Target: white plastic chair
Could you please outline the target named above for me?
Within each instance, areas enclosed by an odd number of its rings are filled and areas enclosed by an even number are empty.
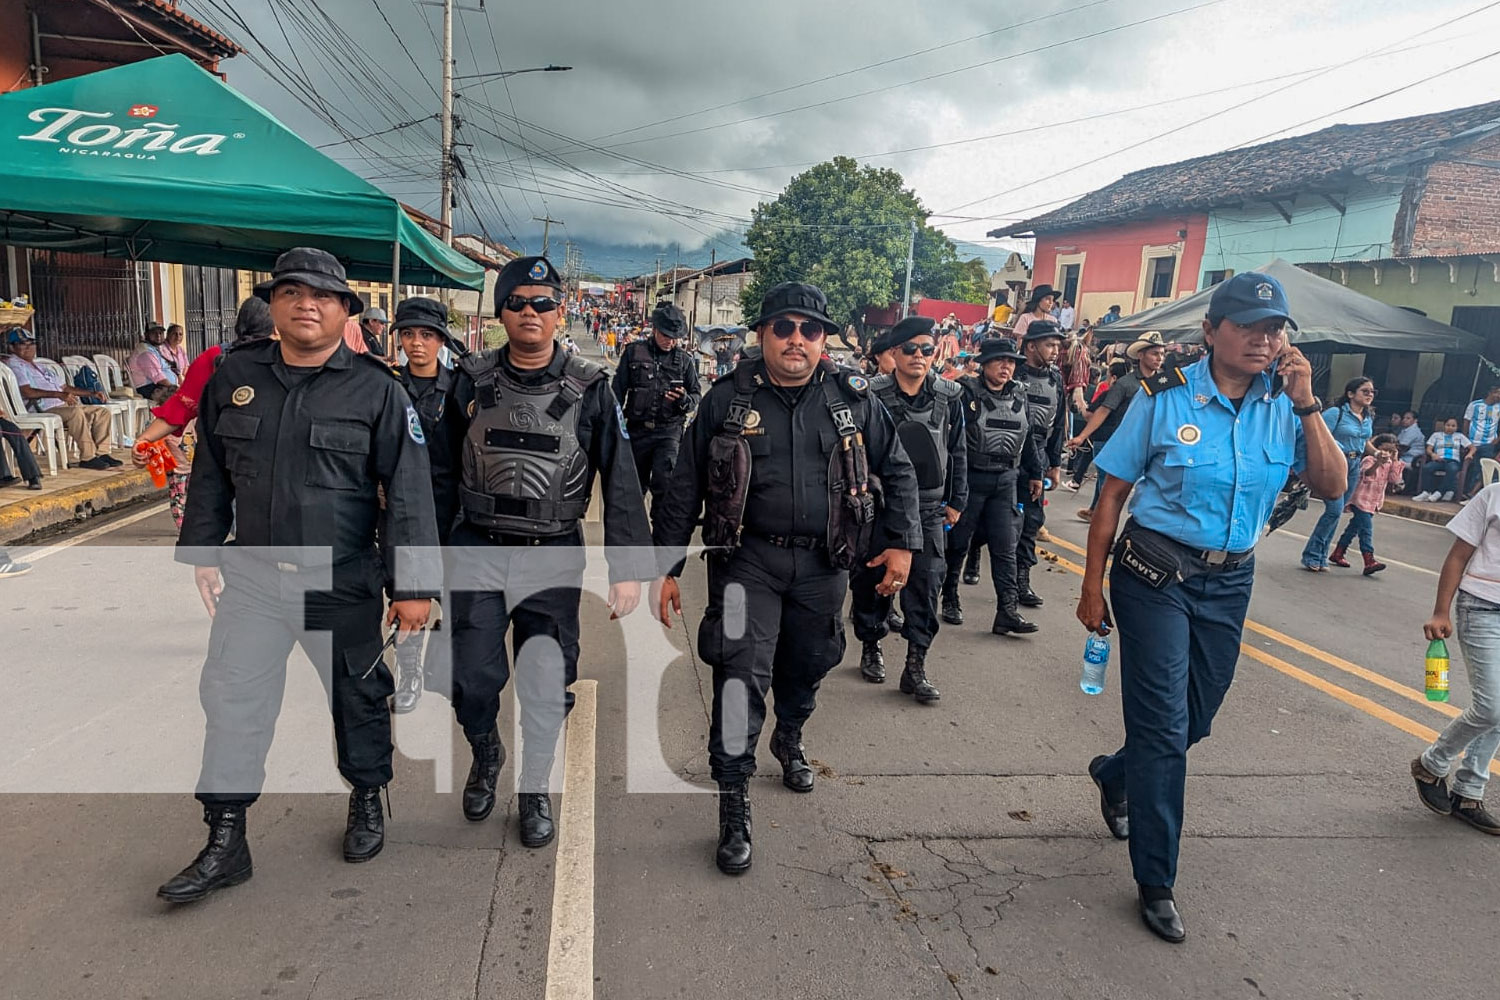
[[[57,476],[60,462],[63,469],[68,467],[67,441],[62,419],[56,415],[27,412],[15,375],[8,366],[0,362],[0,408],[9,420],[23,430],[33,429],[41,430],[42,455],[47,459],[49,475]]]
[[[114,400],[125,403],[130,407],[130,436],[134,439],[151,420],[150,402],[137,396],[122,394],[126,387],[123,372],[118,362],[111,356],[104,354],[95,354],[93,358],[96,370]]]
[[[1500,481],[1500,461],[1490,458],[1480,458],[1481,482],[1484,487]]]
[[[128,447],[134,444],[135,430],[131,407],[128,400],[111,399],[108,403],[102,404],[111,411],[113,443]],[[63,356],[62,365],[66,370],[68,384],[73,384],[73,380],[84,366],[93,367],[95,362],[81,356]],[[38,364],[48,364],[53,363],[45,359],[38,359]]]

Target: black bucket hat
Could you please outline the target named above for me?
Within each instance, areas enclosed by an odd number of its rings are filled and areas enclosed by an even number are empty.
[[[1059,294],[1051,285],[1043,284],[1033,288],[1029,294],[1026,304],[1022,311],[1028,312],[1036,308],[1042,299],[1048,297],[1059,298]]]
[[[651,325],[654,329],[675,339],[680,339],[686,335],[686,318],[680,308],[671,302],[662,302],[657,304],[651,315]]]
[[[364,302],[348,284],[344,266],[331,254],[321,249],[306,247],[296,247],[281,254],[274,263],[271,279],[255,286],[255,295],[268,303],[274,288],[283,283],[296,282],[313,288],[340,293],[344,300],[349,314],[356,315],[364,309]]]
[[[796,313],[821,322],[829,334],[837,334],[842,327],[827,316],[827,299],[824,293],[814,285],[795,282],[783,282],[771,288],[763,299],[759,316],[747,325],[754,330],[763,324],[785,315]]]
[[[1014,340],[1007,338],[994,337],[984,339],[981,343],[977,357],[977,361],[981,366],[991,360],[1010,359],[1021,363],[1026,359],[1019,351]]]
[[[1027,326],[1022,340],[1022,344],[1049,338],[1066,339],[1058,324],[1050,320],[1035,320]]]
[[[416,297],[403,300],[397,306],[394,322],[390,330],[394,333],[406,328],[426,328],[434,330],[441,336],[446,334],[448,325],[448,310],[439,302],[429,298]]]

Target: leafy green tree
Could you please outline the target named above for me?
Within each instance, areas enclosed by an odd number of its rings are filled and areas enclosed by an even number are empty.
[[[863,309],[901,300],[912,221],[919,223],[913,258],[912,293],[945,299],[962,284],[963,274],[953,244],[943,233],[925,224],[929,213],[895,170],[859,166],[851,157],[836,157],[794,177],[776,200],[756,206],[743,242],[754,252],[754,276],[741,295],[747,318],[755,316],[765,292],[783,281],[806,281],[820,287],[828,297],[832,318],[857,325]]]

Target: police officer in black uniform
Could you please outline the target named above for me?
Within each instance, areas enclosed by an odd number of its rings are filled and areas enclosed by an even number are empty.
[[[1016,379],[1024,387],[1032,433],[1046,466],[1046,474],[1054,487],[1059,483],[1062,447],[1066,437],[1067,418],[1063,379],[1056,362],[1064,337],[1057,323],[1046,320],[1036,320],[1027,327],[1021,346],[1026,359],[1017,372]],[[1045,509],[1040,498],[1024,504],[1024,517],[1016,548],[1017,594],[1019,605],[1039,608],[1044,602],[1031,588],[1030,571],[1038,562],[1036,551],[1037,536],[1045,521]]]
[[[998,607],[991,631],[997,634],[1037,632],[1037,626],[1020,615],[1017,604],[1015,542],[1019,517],[1016,507],[1019,491],[1035,504],[1042,497],[1043,473],[1039,447],[1032,433],[1024,386],[1012,379],[1017,365],[1025,360],[1012,339],[990,338],[982,342],[979,353],[980,375],[960,379],[966,416],[968,499],[961,519],[950,533],[947,574],[943,586],[942,621],[956,625],[964,623],[958,585],[960,572],[973,535],[982,530],[989,540],[990,570]]]
[[[686,336],[687,324],[681,309],[669,302],[660,302],[651,315],[652,335],[625,347],[611,387],[623,408],[639,481],[657,504],[667,487],[679,452],[686,416],[697,407],[701,392],[695,359],[679,342]]]
[[[512,260],[496,279],[496,309],[509,337],[505,347],[461,359],[455,400],[470,420],[461,447],[459,522],[449,539],[454,709],[474,753],[463,796],[464,816],[475,823],[488,817],[494,806],[497,778],[506,756],[497,725],[499,696],[512,673],[503,642],[510,630],[524,745],[518,799],[521,841],[527,847],[544,847],[556,834],[547,791],[557,737],[572,694],[565,690],[576,679],[582,574],[585,560],[581,522],[589,504],[595,476],[602,476],[605,543],[609,551],[610,605],[616,618],[629,614],[639,602],[640,580],[651,578],[650,532],[632,453],[604,367],[579,356],[568,357],[553,336],[561,316],[562,282],[552,265],[542,256]],[[647,555],[633,570],[627,546]]]
[[[945,556],[948,529],[958,522],[967,498],[965,419],[961,388],[953,381],[941,379],[930,371],[937,344],[933,335],[934,320],[924,317],[908,317],[897,324],[889,334],[889,348],[895,359],[894,373],[873,378],[869,391],[881,401],[896,423],[897,433],[917,473],[924,545],[913,558],[909,585],[900,591],[905,623],[902,632],[908,643],[905,667],[899,689],[924,705],[938,701],[941,695],[926,676],[926,655],[938,630],[938,597],[948,571]],[[862,643],[860,670],[867,682],[882,683],[886,676],[880,642],[887,630],[886,619],[893,600],[876,592],[881,574],[878,568],[861,567],[850,574],[855,635]]]
[[[296,248],[278,257],[271,280],[257,287],[282,339],[256,341],[230,350],[208,385],[200,407],[193,479],[177,549],[177,560],[194,565],[196,584],[213,621],[199,692],[207,723],[198,795],[210,833],[207,845],[192,864],[157,890],[163,900],[187,903],[252,876],[246,833],[246,809],[257,799],[284,689],[287,657],[297,642],[318,665],[330,695],[340,774],[353,786],[343,847],[346,862],[366,862],[381,851],[385,834],[379,792],[391,779],[390,673],[380,661],[382,585],[390,586],[393,603],[386,619],[408,634],[424,625],[440,574],[428,458],[420,420],[401,385],[381,361],[353,354],[341,339],[347,316],[361,305],[336,258],[320,249]],[[378,521],[384,547],[423,547],[401,555],[401,578],[390,582],[376,544]],[[332,663],[322,661],[322,632],[331,632]]]
[[[885,597],[906,586],[913,550],[922,549],[915,474],[887,411],[868,395],[868,379],[820,360],[826,337],[840,328],[827,315],[826,297],[811,284],[783,283],[771,288],[753,325],[761,344],[709,390],[689,431],[671,488],[653,512],[653,536],[663,555],[665,577],[653,586],[652,606],[665,625],[681,606],[676,578],[701,509],[704,513],[703,543],[711,549],[708,568],[709,602],[697,636],[700,655],[713,668],[714,698],[709,741],[710,768],[720,790],[717,865],[726,874],[741,874],[751,866],[751,836],[747,781],[753,775],[767,692],[774,691],[777,722],[770,749],[783,768],[783,785],[796,792],[812,792],[814,779],[801,742],[802,728],[814,710],[819,683],[846,650],[841,614],[847,571],[865,560],[878,536],[891,545],[868,562],[885,570],[877,589]],[[876,504],[874,476],[884,490],[884,508]]]
[[[448,343],[446,306],[434,299],[415,297],[400,302],[391,328],[400,350],[406,354],[406,363],[392,369],[411,397],[427,441],[439,542],[446,545],[456,514],[460,447],[468,423],[461,407],[453,403],[456,373],[439,362],[440,349]],[[406,715],[417,706],[423,686],[422,636],[416,635],[396,645],[399,681],[392,703],[393,713]],[[429,657],[444,650],[444,644],[435,640],[428,647]]]

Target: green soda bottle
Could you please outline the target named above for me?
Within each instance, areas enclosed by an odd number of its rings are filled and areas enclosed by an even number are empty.
[[[1449,654],[1445,643],[1441,638],[1430,641],[1425,658],[1425,684],[1427,700],[1437,702],[1447,702],[1449,698]]]

